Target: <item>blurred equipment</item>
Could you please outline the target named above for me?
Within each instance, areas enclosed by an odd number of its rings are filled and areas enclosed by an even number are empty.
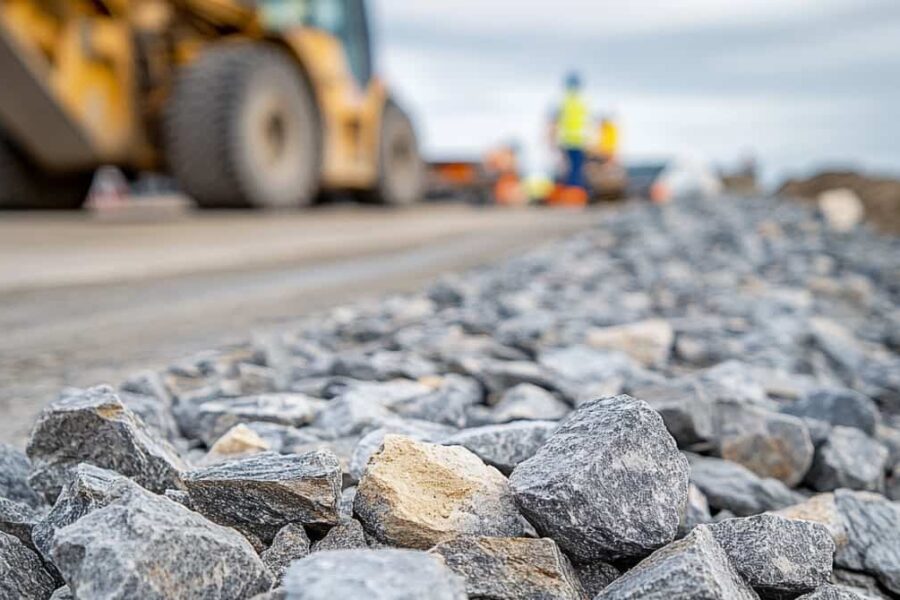
[[[624,199],[627,193],[628,183],[628,175],[626,170],[620,163],[618,157],[619,133],[618,126],[610,116],[606,116],[600,119],[596,144],[589,154],[585,170],[585,176],[591,201],[612,201]]]
[[[142,170],[168,171],[202,207],[297,207],[311,203],[320,190],[351,190],[385,204],[409,204],[420,199],[425,179],[413,124],[373,72],[368,20],[362,0],[0,0],[0,208],[76,208],[84,201],[93,170],[102,164],[116,165],[127,173]]]
[[[444,160],[428,162],[427,171],[427,197],[435,199],[450,199],[467,201],[481,205],[492,203],[504,205],[517,205],[524,204],[529,201],[520,176],[517,144],[511,143],[496,147],[485,154],[482,160]]]
[[[484,163],[478,160],[453,160],[430,161],[427,166],[426,191],[427,197],[431,199],[460,199],[476,204],[485,205],[491,202],[494,182],[487,172]]]
[[[739,167],[732,171],[721,171],[720,175],[724,189],[729,193],[739,195],[755,195],[759,193],[757,160],[753,154],[746,153],[742,159]]]
[[[660,204],[684,197],[714,197],[722,192],[722,183],[713,171],[701,163],[682,159],[672,160],[632,165],[627,168],[628,188],[628,196],[647,199]]]
[[[493,191],[494,200],[497,204],[509,206],[514,205],[524,205],[528,200],[521,179],[518,156],[518,144],[512,143],[500,146],[488,152],[484,160],[487,173],[494,180]]]

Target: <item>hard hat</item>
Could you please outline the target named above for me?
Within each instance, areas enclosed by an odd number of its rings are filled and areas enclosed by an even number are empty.
[[[567,89],[573,90],[580,89],[582,85],[581,77],[579,73],[575,71],[571,71],[566,77],[565,83]]]

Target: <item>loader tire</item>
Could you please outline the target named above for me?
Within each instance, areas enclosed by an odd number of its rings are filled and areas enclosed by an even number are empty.
[[[85,201],[91,181],[91,173],[81,173],[65,175],[56,175],[45,173],[34,165],[14,147],[0,135],[0,210],[72,210],[80,208]]]
[[[394,206],[404,206],[420,202],[424,195],[425,177],[424,164],[421,155],[414,127],[410,119],[396,104],[388,102],[383,113],[379,149],[379,174],[376,187],[369,195],[369,200],[375,203]]]
[[[259,43],[228,43],[211,47],[180,73],[166,109],[163,131],[164,147],[169,168],[185,191],[203,208],[292,208],[311,204],[318,190],[321,158],[321,129],[312,93],[297,64],[277,47]]]

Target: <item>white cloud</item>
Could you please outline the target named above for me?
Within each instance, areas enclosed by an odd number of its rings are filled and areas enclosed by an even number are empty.
[[[830,11],[856,5],[856,0],[628,0],[496,0],[377,0],[376,7],[381,19],[399,26],[449,29],[479,34],[500,35],[534,34],[548,31],[562,35],[573,34],[581,35],[616,36],[653,31],[669,31],[691,27],[703,27],[736,24],[759,24],[801,19],[812,11]]]
[[[869,26],[864,29],[844,29],[840,28],[795,39],[789,39],[755,48],[752,53],[727,53],[713,58],[713,63],[724,69],[736,69],[745,74],[799,73],[819,68],[825,64],[831,68],[852,66],[883,61],[896,60],[900,51],[900,18],[895,20]],[[900,80],[900,72],[895,76]]]

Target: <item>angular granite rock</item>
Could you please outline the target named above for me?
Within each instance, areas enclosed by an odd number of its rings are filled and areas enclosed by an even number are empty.
[[[64,586],[54,591],[49,600],[76,600],[68,586]]]
[[[625,395],[584,403],[556,430],[534,456],[517,465],[509,479],[519,508],[541,534],[551,538],[575,561],[610,560],[642,556],[674,540],[688,491],[688,464],[665,427],[660,416],[645,403]]]
[[[327,432],[328,437],[333,439],[351,436],[360,436],[379,428],[395,425],[403,421],[399,416],[378,402],[373,402],[371,398],[358,394],[351,389],[347,393],[329,401],[325,407],[319,414],[312,426],[317,430]]]
[[[800,596],[795,600],[866,600],[866,598],[846,589],[832,585],[825,585],[810,593]]]
[[[549,372],[555,380],[561,379],[568,384],[586,386],[605,382],[612,387],[621,386],[623,377],[639,365],[623,353],[592,348],[582,345],[572,345],[541,350],[536,361]]]
[[[180,504],[191,510],[194,510],[189,493],[182,490],[167,490],[163,495],[167,498]]]
[[[698,525],[712,522],[713,520],[706,497],[694,483],[689,484],[688,497],[684,512],[679,525],[679,537],[683,537]]]
[[[189,598],[243,599],[271,589],[273,578],[249,543],[237,532],[214,524],[177,503],[131,485],[121,495],[72,524],[57,531],[50,554],[54,564],[60,571],[76,597],[97,600]]]
[[[373,351],[365,351],[361,350],[345,352],[337,355],[332,370],[332,374],[368,381],[388,381],[394,379],[415,379],[435,374],[438,370],[433,362],[413,352],[381,350]]]
[[[881,421],[877,406],[874,401],[860,393],[849,389],[831,388],[822,388],[810,392],[795,402],[785,405],[782,409],[785,413],[802,417],[809,417],[823,420],[834,426],[854,427],[873,437]]]
[[[137,416],[149,428],[162,438],[174,442],[182,436],[169,404],[160,400],[155,397],[123,391],[119,391],[118,395],[123,404]]]
[[[528,527],[517,510],[506,478],[494,468],[487,466],[475,455],[461,446],[448,447],[419,442],[401,436],[389,435],[384,438],[383,448],[372,457],[358,486],[353,509],[368,533],[380,541],[395,546],[424,549],[462,534],[514,537],[525,535]]]
[[[720,459],[695,455],[688,455],[691,468],[691,480],[705,495],[711,507],[721,510],[728,510],[739,516],[748,516],[797,504],[803,500],[802,496],[792,491],[779,481],[771,478],[764,479],[759,477],[746,468],[736,463]]]
[[[751,517],[725,520],[708,526],[716,540],[724,550],[743,579],[762,595],[796,595],[812,591],[830,582],[835,545],[827,527],[813,522],[788,519],[773,515],[759,515]]]
[[[619,577],[623,574],[619,569],[612,565],[601,561],[595,561],[591,563],[579,564],[573,565],[576,573],[588,598],[592,599]]]
[[[508,476],[518,464],[534,455],[560,424],[555,421],[521,421],[510,423],[465,429],[444,439],[442,444],[463,446],[477,455],[486,463],[495,467]]]
[[[704,387],[705,393],[715,401],[732,401],[747,404],[766,406],[770,404],[764,387],[760,381],[756,370],[748,364],[735,360],[728,360],[703,371],[697,377]]]
[[[180,473],[186,466],[171,446],[143,424],[121,401],[110,386],[98,386],[74,395],[67,395],[44,409],[33,430],[26,450],[34,468],[29,480],[30,486],[50,500],[55,500],[76,466],[81,463],[88,463],[120,473],[133,479],[139,484],[152,491],[162,493],[168,488],[177,489],[181,487]]]
[[[546,389],[554,389],[553,375],[545,368],[538,364],[529,361],[519,360],[500,360],[483,358],[465,357],[459,361],[457,366],[461,371],[470,375],[478,380],[491,395],[501,394],[506,390],[522,383],[530,383]]]
[[[449,374],[441,376],[432,376],[421,378],[417,384],[426,388],[426,392],[391,401],[388,406],[394,412],[406,418],[427,421],[457,428],[465,426],[468,418],[467,414],[469,409],[482,401],[484,394],[481,384],[473,378],[455,374]]]
[[[857,428],[838,426],[833,428],[826,442],[817,450],[813,465],[807,477],[807,481],[811,487],[819,491],[830,491],[842,488],[861,490],[879,491],[884,489],[885,470],[888,457],[888,452],[886,448]]]
[[[26,545],[33,548],[32,533],[33,527],[39,522],[41,515],[37,511],[26,504],[16,502],[0,497],[0,531],[16,537]]]
[[[532,384],[522,383],[504,392],[498,403],[486,411],[483,416],[486,423],[505,423],[522,420],[542,420],[557,421],[563,418],[571,411],[571,407],[546,390]]]
[[[900,504],[891,502],[876,494],[846,490],[836,490],[835,495],[835,502],[847,529],[849,547],[859,561],[856,570],[861,570],[875,575],[883,586],[895,594],[900,595]]]
[[[546,598],[580,600],[585,596],[580,581],[568,560],[551,539],[501,538],[463,536],[437,545],[428,552],[442,556],[448,567],[465,580],[466,590],[470,598]]]
[[[266,394],[255,396],[221,399],[205,402],[196,408],[195,414],[185,434],[200,439],[208,446],[212,446],[214,442],[231,428],[241,423],[261,422],[278,424],[296,427],[311,423],[325,405],[325,401],[300,394]]]
[[[833,574],[833,581],[835,586],[841,590],[851,592],[860,596],[865,600],[896,600],[897,594],[891,595],[889,591],[884,588],[875,577],[861,572],[835,568]]]
[[[185,473],[184,481],[193,505],[198,512],[223,525],[242,527],[264,540],[271,540],[277,531],[289,523],[295,522],[313,526],[330,526],[339,522],[338,508],[341,491],[341,470],[337,458],[329,452],[313,452],[303,455],[285,455],[263,454]]]
[[[695,528],[687,537],[676,541],[656,551],[633,568],[614,581],[597,596],[594,600],[685,600],[694,599],[717,600],[755,600],[759,597],[737,572],[707,526],[702,525]]]
[[[0,443],[0,497],[6,498],[12,501],[24,503],[33,508],[38,508],[42,506],[43,502],[39,495],[28,485],[28,480],[31,470],[31,463],[25,453],[9,445]]]
[[[356,486],[346,487],[342,492],[339,504],[339,515],[342,520],[353,517],[353,504],[355,500],[356,492]]]
[[[467,600],[463,581],[448,568],[438,556],[419,551],[390,549],[373,550],[341,550],[315,553],[306,558],[291,565],[285,577],[284,589],[286,598],[290,600],[333,600],[344,599],[387,600],[409,600],[418,599],[439,600]]]
[[[287,596],[286,591],[282,588],[276,588],[266,592],[252,597],[251,600],[287,600]]]
[[[310,551],[310,541],[303,526],[298,523],[290,523],[282,528],[275,536],[270,546],[260,554],[261,559],[275,577],[276,585],[280,584],[287,569],[292,562],[306,557]]]
[[[57,531],[75,522],[91,512],[106,505],[130,489],[138,486],[131,480],[117,473],[84,463],[75,467],[72,471],[70,480],[47,515],[34,525],[31,534],[35,546],[45,559],[50,560],[50,552]]]
[[[621,351],[648,367],[658,367],[666,365],[674,343],[674,333],[672,327],[667,321],[660,319],[654,319],[630,324],[603,328],[595,328],[588,331],[585,335],[586,343],[591,347],[595,348]]]
[[[835,564],[854,564],[857,568],[861,568],[861,563],[853,550],[849,548],[849,540],[846,526],[843,518],[838,510],[834,495],[830,493],[816,495],[797,504],[770,513],[792,520],[807,521],[822,525],[827,529],[835,546]]]
[[[759,407],[733,402],[720,402],[717,408],[717,445],[722,458],[742,465],[761,477],[778,479],[791,488],[802,481],[813,462],[814,448],[806,425],[797,417],[771,412]]]
[[[545,349],[538,354],[537,361],[546,370],[554,388],[564,394],[566,400],[575,406],[602,397],[614,396],[622,392],[624,381],[631,378],[641,367],[637,362],[622,352],[595,349],[582,345],[577,344]]]
[[[50,597],[56,587],[56,583],[52,575],[48,573],[38,555],[24,544],[19,538],[0,531],[0,598],[12,600],[42,600]]]
[[[662,383],[639,386],[630,389],[630,393],[636,397],[646,400],[650,406],[660,414],[668,430],[681,448],[710,440],[714,435],[715,418],[714,403],[705,393],[702,385],[693,379],[685,378],[680,380],[673,380]]]
[[[342,519],[342,522],[330,529],[324,537],[313,544],[311,552],[334,550],[365,549],[368,547],[364,531],[362,526],[358,520],[350,518]]]

